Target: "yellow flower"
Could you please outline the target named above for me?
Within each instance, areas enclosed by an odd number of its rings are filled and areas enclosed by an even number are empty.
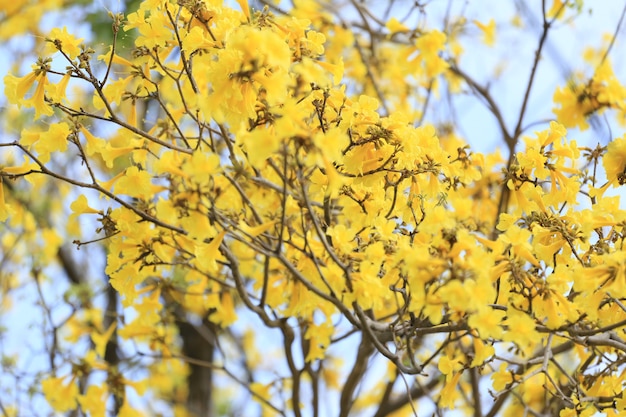
[[[73,379],[66,383],[64,377],[54,378],[56,377],[50,377],[41,382],[43,392],[47,401],[52,407],[56,411],[61,413],[75,409],[77,405],[77,401],[79,393],[78,388]]]
[[[326,348],[330,345],[331,339],[335,329],[333,325],[326,322],[317,325],[316,323],[309,326],[305,334],[305,338],[310,341],[310,349],[305,360],[307,362],[311,362],[318,359],[324,359],[326,355]]]
[[[546,13],[547,17],[557,19],[563,17],[565,8],[567,1],[564,4],[563,0],[554,0],[552,6],[548,12]]]
[[[251,165],[255,167],[262,167],[265,163],[266,159],[269,157],[279,149],[281,144],[281,137],[277,135],[274,128],[271,126],[268,128],[257,128],[251,132],[243,131],[238,136],[238,140],[243,146],[246,151],[248,160]]]
[[[496,28],[494,19],[492,18],[486,25],[474,19],[474,23],[483,33],[483,41],[486,45],[490,47],[494,46],[495,42],[495,34]]]
[[[11,206],[5,203],[4,192],[2,181],[1,177],[0,179],[0,222],[4,222],[8,217],[11,211]]]
[[[20,107],[24,98],[24,96],[36,80],[36,74],[33,71],[24,77],[20,78],[8,73],[4,78],[4,93],[9,103],[16,104]]]
[[[226,233],[225,229],[213,238],[211,242],[207,243],[200,242],[196,244],[195,250],[196,262],[196,266],[203,271],[210,273],[215,273],[219,268],[216,260],[222,260],[223,258],[219,251],[219,247],[223,240]]]
[[[58,233],[54,229],[48,228],[44,228],[41,232],[41,240],[46,243],[40,250],[40,259],[42,263],[52,262],[53,259],[57,256],[59,248],[64,241]]]
[[[169,24],[163,13],[154,13],[138,25],[138,29],[140,34],[135,41],[136,46],[139,47],[143,46],[151,50],[158,47],[165,47],[168,41],[172,38],[173,34],[172,30],[169,28]]]
[[[45,101],[45,88],[48,83],[48,80],[45,72],[42,72],[37,78],[38,83],[35,92],[32,97],[24,102],[23,104],[29,107],[35,107],[35,120],[39,118],[41,115],[45,115],[49,116],[53,114],[53,109]]]
[[[590,94],[589,88],[586,84],[578,84],[572,81],[567,87],[557,88],[553,96],[553,102],[560,107],[554,107],[552,111],[556,115],[558,122],[562,124],[566,127],[577,127],[582,130],[588,129],[589,125],[587,121],[587,116],[597,111],[603,111],[597,99],[597,95]]]
[[[470,365],[472,367],[480,366],[489,358],[495,354],[495,348],[491,344],[487,344],[477,337],[473,339],[474,353],[474,357]]]
[[[113,168],[115,160],[120,157],[125,156],[130,154],[138,148],[134,146],[114,147],[108,141],[102,150],[101,148],[99,152],[108,168]]]
[[[54,103],[61,103],[66,96],[66,91],[69,81],[71,77],[71,73],[67,72],[62,78],[60,82],[55,87],[51,87],[50,91],[48,93],[50,100]]]
[[[504,234],[500,235],[499,240],[506,244],[510,244],[514,254],[520,258],[529,262],[535,266],[539,266],[539,263],[532,253],[532,247],[529,241],[531,237],[531,232],[518,226],[513,224],[509,226]]]
[[[454,409],[456,400],[460,397],[459,386],[459,382],[462,372],[458,372],[452,376],[447,376],[445,385],[442,389],[440,393],[439,406],[445,408]]]
[[[514,311],[509,313],[504,323],[508,329],[503,336],[503,340],[515,343],[517,346],[527,357],[531,355],[536,346],[539,335],[535,329],[535,321],[525,313]]]
[[[46,46],[46,54],[52,54],[58,50],[59,50],[68,55],[73,60],[80,54],[81,50],[79,46],[82,43],[83,39],[77,39],[72,35],[67,32],[67,28],[65,26],[61,29],[57,28],[53,28],[47,38],[48,43]]]
[[[272,386],[271,384],[263,384],[258,382],[254,382],[249,385],[249,389],[252,394],[254,399],[258,401],[260,399],[265,401],[269,401],[272,397],[270,390],[271,390]]]
[[[134,64],[126,59],[116,54],[114,54],[112,60],[111,59],[111,54],[113,51],[113,47],[109,45],[109,49],[108,53],[101,55],[100,55],[96,58],[106,64],[108,64],[110,60],[113,64],[123,65],[132,68]]]
[[[104,88],[104,94],[109,102],[110,103],[115,103],[119,105],[122,101],[122,97],[128,88],[128,83],[129,85],[133,78],[132,74],[128,77],[108,82]],[[106,108],[102,100],[98,95],[93,95],[93,102],[95,108],[100,110]]]
[[[440,52],[444,49],[447,37],[444,33],[436,30],[434,30],[419,37],[416,42],[415,45],[419,53],[416,59],[420,65],[424,67],[426,77],[431,78],[435,77],[440,74],[448,68],[449,64],[440,56]]]
[[[207,31],[199,26],[195,26],[185,34],[182,38],[182,42],[183,50],[188,53],[192,53],[197,50],[209,49],[215,46],[215,42],[210,39],[207,35],[208,35]]]
[[[335,85],[339,85],[343,77],[344,71],[344,62],[341,56],[337,64],[331,64],[327,62],[323,61],[316,61],[319,66],[330,72],[333,77],[333,82]]]
[[[416,45],[420,53],[432,55],[436,55],[444,48],[447,36],[444,33],[437,30],[434,30],[419,37],[416,42]]]
[[[38,166],[35,162],[31,162],[30,158],[24,155],[24,161],[22,165],[12,166],[9,167],[5,166],[1,167],[0,170],[2,172],[11,175],[20,175],[32,171],[38,171]]]
[[[493,382],[493,386],[494,390],[498,391],[502,391],[506,386],[514,381],[514,377],[512,372],[507,369],[507,363],[502,363],[499,369],[496,373],[492,374],[491,378]]]
[[[113,322],[105,332],[101,334],[94,331],[92,331],[90,335],[93,342],[95,346],[95,351],[100,357],[104,358],[106,346],[116,328],[117,323]]]
[[[614,185],[617,183],[622,186],[626,181],[626,134],[621,138],[615,139],[607,145],[607,153],[604,155],[602,163],[606,173],[608,181]]]
[[[236,0],[242,10],[243,13],[246,18],[247,21],[250,21],[250,8],[247,0]]]
[[[547,158],[544,155],[539,149],[532,147],[528,147],[524,152],[518,152],[517,156],[520,166],[523,170],[528,171],[534,170],[534,174],[538,180],[543,180],[549,176],[550,172],[546,167]]]
[[[484,307],[480,309],[477,313],[471,315],[468,321],[468,325],[472,328],[477,330],[482,339],[494,338],[495,339],[500,339],[503,334],[503,330],[500,324],[505,315],[505,312]]]
[[[105,386],[90,385],[85,394],[78,397],[78,401],[83,411],[89,413],[90,416],[95,417],[105,417],[106,413],[106,403],[108,395],[107,390]]]
[[[271,229],[277,222],[275,219],[274,221],[270,221],[260,225],[252,227],[242,222],[239,226],[243,232],[252,237],[255,237]]]
[[[227,291],[222,294],[219,306],[218,305],[214,313],[209,316],[212,322],[224,328],[229,326],[236,322],[238,317],[236,312],[233,298],[231,294]]]
[[[400,22],[394,17],[392,17],[385,25],[392,35],[399,32],[408,32],[410,29],[406,26]]]
[[[324,44],[326,41],[326,37],[322,33],[314,31],[308,31],[305,38],[301,40],[303,46],[307,49],[309,53],[305,54],[311,57],[315,57],[324,54]]]
[[[115,183],[115,192],[135,197],[145,199],[150,199],[158,192],[163,190],[163,188],[152,184],[150,175],[147,171],[141,170],[141,171],[135,166],[131,166],[126,170],[124,175]]]
[[[126,401],[119,410],[118,417],[145,417],[145,415],[134,408],[130,405],[128,401]]]
[[[463,368],[463,364],[458,357],[451,358],[447,355],[443,355],[439,360],[438,367],[439,371],[446,375],[450,375],[457,372]]]
[[[25,96],[40,75],[35,71],[34,71],[22,77],[16,77],[11,74],[7,74],[4,79],[4,86],[5,84],[4,92],[9,102],[9,103],[16,104],[20,107],[25,103]]]
[[[39,135],[39,139],[36,145],[37,151],[43,154],[49,154],[53,152],[64,152],[67,150],[68,142],[68,137],[71,132],[68,124],[64,122],[52,124],[47,132],[43,132]]]

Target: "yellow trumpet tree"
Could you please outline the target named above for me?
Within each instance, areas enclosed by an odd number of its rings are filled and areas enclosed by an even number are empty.
[[[453,3],[440,19],[430,3],[294,1],[292,5],[272,1],[146,0],[121,13],[110,13],[109,35],[73,34],[75,27],[39,29],[46,15],[68,12],[55,2],[3,5],[2,40],[28,33],[36,34],[30,44],[39,57],[24,52],[4,80],[3,134],[0,143],[0,355],[0,411],[1,415],[144,416],[261,415],[265,416],[442,415],[451,410],[471,416],[521,415],[610,416],[626,413],[626,326],[626,216],[618,192],[626,182],[626,135],[618,131],[626,119],[626,90],[612,65],[622,18],[602,46],[583,52],[588,68],[552,86],[553,112],[528,120],[552,33],[575,23],[586,10],[581,1],[543,1],[530,11],[519,5],[508,36],[525,33],[524,22],[540,21],[532,57],[527,63],[520,104],[505,112],[489,84],[469,75],[467,42],[487,53],[499,45],[501,23],[485,10],[475,19]],[[503,152],[479,153],[466,141],[451,102],[457,97],[486,105],[485,119],[469,127],[484,130],[494,119]],[[596,138],[598,146],[580,146],[573,137],[604,122],[613,128],[609,138]],[[2,341],[18,340],[29,332],[19,350]]]

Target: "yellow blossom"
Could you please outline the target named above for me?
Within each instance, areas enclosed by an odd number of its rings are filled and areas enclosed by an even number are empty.
[[[154,197],[154,195],[163,189],[162,187],[152,184],[152,178],[148,172],[143,170],[139,170],[136,166],[130,166],[125,172],[123,176],[116,182],[115,187],[116,192],[127,195],[140,198],[147,199]]]
[[[563,0],[553,0],[553,1],[552,5],[550,9],[546,14],[546,16],[551,18],[555,18],[555,19],[563,17],[564,13],[563,13],[566,7],[567,3],[567,1],[563,2]]]
[[[43,115],[49,116],[53,114],[53,110],[50,105],[46,103],[45,98],[45,88],[48,83],[48,79],[44,71],[37,78],[37,86],[33,96],[29,99],[23,102],[23,104],[29,107],[34,107],[35,111],[35,119],[39,118]],[[20,95],[19,90],[18,92],[18,98]]]
[[[4,222],[8,217],[11,212],[11,206],[9,205],[5,202],[4,189],[1,177],[0,180],[0,222]]]
[[[70,80],[71,76],[71,72],[68,71],[62,78],[61,80],[55,87],[51,86],[48,92],[49,99],[54,103],[60,103],[64,101],[66,97],[66,90]]]
[[[91,334],[91,338],[95,346],[95,350],[98,355],[102,358],[104,357],[106,346],[114,332],[118,323],[113,322],[105,332],[101,334],[92,332]]]
[[[394,34],[400,32],[408,32],[409,28],[400,22],[394,17],[392,17],[392,18],[388,20],[385,26],[389,30],[391,34]]]
[[[55,123],[51,125],[48,131],[40,133],[36,146],[37,151],[40,152],[40,159],[47,161],[50,154],[54,152],[66,152],[68,145],[68,138],[71,132],[69,125],[64,122],[59,123]]]
[[[502,363],[499,368],[498,371],[492,374],[491,378],[493,382],[493,387],[497,392],[501,391],[506,388],[508,384],[509,384],[515,380],[513,373],[508,369],[507,363]]]
[[[623,137],[615,139],[608,144],[607,151],[602,160],[602,164],[606,172],[607,178],[610,183],[614,185],[621,185],[626,183],[626,134]]]
[[[451,376],[449,374],[446,378],[446,382],[440,393],[439,403],[441,407],[450,409],[454,409],[456,400],[460,397],[460,393],[458,387],[459,380],[462,374],[462,371],[460,371]]]
[[[237,321],[237,316],[236,312],[233,298],[230,292],[224,292],[221,297],[220,305],[214,307],[216,307],[214,311],[210,316],[211,321],[225,328],[231,325]]]
[[[47,44],[46,53],[51,54],[58,50],[69,56],[70,59],[75,59],[81,52],[79,45],[83,42],[83,39],[77,39],[67,31],[65,26],[61,29],[57,28],[53,28],[47,38],[48,43]]]
[[[445,48],[446,36],[443,32],[433,30],[419,37],[416,42],[415,45],[418,51],[417,61],[424,67],[426,76],[429,78],[435,77],[447,69],[449,65],[444,59],[440,57],[440,52]]]
[[[55,411],[62,413],[72,410],[76,408],[79,394],[78,387],[73,379],[66,381],[66,378],[62,377],[51,377],[41,381],[42,390],[46,399]]]
[[[494,338],[495,339],[500,339],[503,334],[503,330],[500,325],[505,313],[499,310],[493,310],[489,308],[483,308],[471,315],[468,321],[468,325],[474,329],[476,329],[482,339]]]
[[[483,33],[483,41],[488,47],[493,47],[495,43],[496,28],[495,21],[492,17],[487,25],[475,20],[474,23]]]
[[[74,213],[79,214],[89,213],[90,214],[97,214],[102,212],[92,208],[88,205],[88,201],[85,195],[81,194],[70,206],[70,208]]]
[[[78,396],[78,402],[80,405],[82,410],[94,417],[105,417],[106,413],[106,403],[108,395],[106,387],[101,385],[90,385],[87,389],[86,394]]]

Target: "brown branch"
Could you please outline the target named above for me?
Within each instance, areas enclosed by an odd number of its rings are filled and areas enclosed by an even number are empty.
[[[103,194],[136,214],[142,219],[156,225],[176,232],[187,236],[187,231],[178,227],[170,225],[150,215],[139,209],[132,204],[123,200],[115,194],[109,191],[97,184],[91,184],[78,181],[60,174],[49,169],[31,152],[19,143],[16,142],[11,145],[17,147],[29,156],[38,166],[41,171],[31,171],[18,176],[25,176],[31,174],[44,174],[62,181],[84,189],[93,189]],[[8,175],[0,171],[0,175],[10,177],[15,177],[19,175]]]
[[[552,22],[547,22],[544,11],[543,18],[543,29],[535,55],[529,78],[520,111],[518,119],[513,135],[514,146],[517,144],[522,128],[523,119],[526,111],[530,95],[541,57],[541,53],[547,39],[549,31]],[[509,151],[514,152],[514,148]]]
[[[422,385],[416,384],[407,392],[400,396],[392,399],[384,404],[381,404],[374,417],[384,417],[389,415],[400,409],[414,399],[420,398],[427,394],[443,381],[439,376],[437,376],[432,378]]]
[[[482,417],[481,390],[479,384],[480,380],[480,376],[479,371],[477,367],[472,367],[469,371],[470,380],[471,382],[473,402],[473,407],[474,417]]]
[[[504,120],[504,117],[494,99],[486,88],[477,83],[473,78],[459,68],[452,61],[450,64],[449,70],[462,78],[469,85],[471,89],[478,93],[478,95],[484,99],[490,112],[493,114],[496,119],[502,135],[509,150],[512,154],[514,152],[515,144],[514,140],[509,133]]]
[[[374,354],[375,350],[371,341],[367,335],[363,332],[361,341],[359,345],[356,358],[352,368],[344,384],[341,392],[339,417],[347,417],[352,407],[354,400],[354,394],[359,383],[362,382],[370,357]]]

